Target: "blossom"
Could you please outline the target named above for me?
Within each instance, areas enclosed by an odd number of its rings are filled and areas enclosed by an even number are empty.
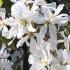
[[[59,4],[57,8],[55,8],[55,11],[53,8],[54,13],[51,13],[53,12],[48,9],[49,14],[47,19],[46,17],[45,20],[51,22],[49,23],[61,25],[67,23],[68,21],[68,15],[63,13],[64,14],[60,14],[60,13],[64,6],[64,4],[60,4],[60,6]]]
[[[28,34],[30,32],[36,32],[36,29],[34,28],[33,27],[30,21],[28,25],[27,23],[27,26],[23,24],[26,24],[22,21],[17,20],[12,17],[11,17],[9,18],[4,21],[6,25],[10,26],[10,29],[9,30],[5,28],[4,28],[2,32],[2,36],[7,37],[5,38],[9,39],[13,38],[12,41],[9,42],[9,45],[12,43],[15,38],[20,39],[26,34]]]
[[[39,45],[36,43],[36,41],[33,39],[31,40],[31,42],[30,42],[30,51],[33,58],[36,60],[33,60],[34,62],[40,62],[41,65],[44,67],[44,66],[48,66],[49,63],[50,63],[51,60],[51,57],[50,57],[50,46],[49,43],[45,43],[45,42],[40,43]],[[34,64],[30,62],[30,60],[29,61],[31,64]],[[34,46],[33,45],[34,45]],[[29,59],[30,59],[30,58]]]
[[[23,2],[19,1],[17,1],[13,6],[12,4],[11,13],[11,14],[13,17],[21,19],[26,18],[29,16],[27,15],[29,11],[28,7],[26,7],[26,6]]]
[[[54,3],[45,4],[47,3],[43,4],[44,1],[42,2],[42,1],[39,1],[37,0],[38,2],[35,3],[34,2],[32,8],[31,8],[31,14],[30,17],[32,19],[33,22],[37,23],[37,24],[43,24],[45,20],[44,19],[45,18],[45,15],[47,17],[48,16],[48,13],[49,12],[47,8],[51,8],[51,9],[55,7],[52,6],[55,5]],[[40,5],[39,4],[38,2],[41,2]],[[41,4],[42,3],[42,4]]]
[[[32,63],[32,65],[30,69],[31,70],[46,70],[45,66],[44,68],[43,66],[40,61],[39,61],[36,59],[31,55],[29,57],[29,61],[31,65]]]
[[[3,36],[8,39],[12,39],[11,38],[16,36],[17,30],[17,24],[14,19],[14,18],[11,17],[6,19],[5,18],[4,22],[6,25],[11,27],[12,28],[8,30],[8,28],[4,28],[2,32],[2,36]]]
[[[5,8],[0,8],[0,31],[5,27],[6,27],[5,23],[4,23],[6,11]]]
[[[0,8],[1,12],[0,10],[0,15],[2,19],[0,21],[0,31],[2,31],[2,36],[6,38],[7,39],[11,39],[11,41],[7,44],[9,45],[13,43],[13,42],[16,38],[18,39],[17,42],[16,46],[17,48],[21,47],[25,42],[26,44],[29,48],[30,53],[31,53],[28,60],[30,64],[32,64],[31,68],[29,69],[32,70],[58,70],[56,69],[61,70],[66,70],[70,69],[69,67],[70,65],[70,54],[69,50],[70,34],[67,38],[64,34],[64,32],[60,32],[63,38],[62,40],[57,40],[57,34],[59,30],[56,28],[55,24],[57,24],[59,29],[59,26],[64,25],[68,22],[68,15],[63,13],[61,14],[60,14],[64,6],[64,4],[57,5],[59,6],[57,7],[55,2],[49,3],[49,4],[44,0],[11,0],[13,3],[14,1],[14,3],[11,8],[11,17],[5,19],[5,14],[6,12],[4,8]],[[11,54],[7,53],[6,46],[3,44],[0,50],[0,56],[1,60],[3,57],[3,61],[2,59],[1,64],[3,69],[6,67],[6,70],[11,70],[12,63],[8,62],[10,61],[4,60],[4,59],[8,57]],[[57,47],[58,43],[62,43],[60,42],[64,42],[65,49],[59,49],[58,51]],[[45,38],[47,38],[46,34],[48,33],[49,37],[47,41],[46,40]],[[48,25],[47,27],[44,25]],[[5,66],[7,65],[5,64],[9,65],[9,66]]]
[[[30,28],[28,25],[28,29],[29,29],[25,37],[21,37],[19,41],[17,43],[17,47],[22,46],[24,42],[26,42],[27,46],[31,46],[29,45],[33,43],[31,43],[35,36],[36,38],[37,39],[33,41],[36,42],[36,40],[38,44],[40,44],[44,38],[47,30],[45,27],[41,27],[41,28],[39,33],[36,32],[36,28],[35,30],[30,24]],[[29,44],[28,39],[30,39],[30,43]]]

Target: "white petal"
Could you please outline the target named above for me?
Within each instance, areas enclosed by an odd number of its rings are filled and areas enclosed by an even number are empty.
[[[3,53],[1,58],[5,58],[9,57],[10,54],[6,52],[8,51],[6,49]]]
[[[26,44],[29,48],[30,45],[28,41],[26,41]]]
[[[68,22],[68,15],[66,14],[61,14],[55,17],[55,23],[60,25],[64,24]]]
[[[17,45],[17,48],[21,47],[25,41],[26,42],[28,40],[28,36],[24,37],[23,39],[23,37],[18,41],[16,47]]]
[[[18,39],[22,37],[26,32],[27,34],[27,29],[24,27],[22,26],[24,25],[18,25],[18,29],[17,36]]]
[[[37,43],[40,44],[41,44],[44,38],[47,31],[47,28],[43,26],[43,27],[40,28],[40,32],[36,34],[37,39]]]
[[[9,33],[7,39],[12,39],[10,38],[16,37],[17,33],[17,28],[18,30],[17,26],[15,26],[11,27],[11,29],[9,31]]]
[[[50,9],[46,6],[43,6],[42,9],[43,14],[44,12],[44,17],[47,17],[48,19]]]
[[[1,49],[0,52],[0,56],[2,54],[6,47],[5,44],[3,44]]]
[[[55,17],[58,17],[56,18],[64,17],[68,17],[68,14],[61,14]]]
[[[41,55],[43,58],[43,56],[42,52],[40,48],[37,44],[34,38],[31,38],[30,43],[30,52],[37,58],[41,58]]]
[[[10,54],[6,52],[8,51],[4,48],[6,48],[5,44],[3,44],[0,51],[0,58],[4,58],[3,59],[8,57]]]
[[[0,8],[0,16],[2,19],[6,19],[5,18],[6,11],[5,8]]]
[[[26,6],[23,2],[19,1],[17,2],[12,6],[11,10],[11,14],[13,17],[23,19],[23,17],[25,17],[28,11],[27,7]],[[24,11],[24,12],[23,13],[23,11]]]
[[[60,13],[64,6],[64,4],[60,4],[60,6],[59,4],[54,14],[54,16],[58,15]]]
[[[49,28],[50,40],[52,48],[52,49],[57,47],[57,30],[55,26],[50,24],[49,23]]]
[[[65,31],[61,31],[60,34],[64,37],[65,37],[64,32]]]
[[[54,2],[50,3],[45,5],[51,10],[54,11],[56,10],[56,3]]]
[[[9,31],[7,27],[5,26],[4,25],[2,32],[2,36],[3,36],[7,38],[9,34]]]
[[[30,55],[28,60],[29,62],[29,64],[33,64],[34,60],[33,56],[31,55]]]
[[[38,62],[34,62],[31,67],[30,70],[47,70],[42,64]]]
[[[31,26],[33,25],[31,24],[30,23],[27,27],[28,31],[31,32],[36,32],[37,30]]]
[[[69,42],[67,37],[64,37],[64,44],[65,48],[69,51]]]
[[[4,21],[5,24],[11,26],[16,26],[17,24],[14,18],[12,17],[8,18],[7,17]]]

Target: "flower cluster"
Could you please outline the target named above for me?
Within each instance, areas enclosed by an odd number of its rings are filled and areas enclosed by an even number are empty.
[[[64,13],[61,12],[64,6],[64,4],[61,4],[57,6],[55,2],[49,3],[49,4],[44,0],[10,0],[14,3],[13,4],[11,8],[11,17],[7,18],[5,18],[6,11],[5,8],[0,8],[0,18],[1,16],[0,23],[0,27],[1,35],[7,39],[11,39],[10,40],[8,43],[9,46],[13,43],[16,38],[17,38],[18,41],[17,42],[16,46],[17,48],[21,47],[25,42],[26,44],[29,48],[31,54],[30,55],[28,60],[30,64],[32,64],[32,66],[30,68],[30,70],[70,70],[70,56],[69,47],[70,39],[70,35],[67,37],[65,36],[64,31],[58,31],[60,30],[60,26],[65,26],[68,22],[68,15]],[[0,52],[0,58],[4,58],[4,59],[8,57],[10,54],[6,53],[8,52],[3,49],[5,49],[5,45],[3,44],[1,49]],[[64,43],[64,47],[66,48],[63,49],[58,49],[57,45],[60,43]],[[58,39],[58,35],[57,37],[58,32],[62,37],[62,39]],[[9,70],[11,70],[10,68]]]

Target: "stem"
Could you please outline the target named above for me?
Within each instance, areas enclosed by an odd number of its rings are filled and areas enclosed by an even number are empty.
[[[21,58],[21,70],[23,70],[23,60]]]

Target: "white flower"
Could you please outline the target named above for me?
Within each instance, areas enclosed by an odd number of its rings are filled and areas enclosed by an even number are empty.
[[[43,40],[47,31],[47,28],[43,26],[41,27],[40,28],[40,32],[35,34],[36,39],[38,44],[42,43]]]
[[[37,24],[43,24],[45,21],[44,18],[47,17],[48,19],[49,11],[48,11],[48,7],[50,10],[52,10],[52,11],[56,9],[56,3],[55,2],[52,2],[52,3],[46,4],[46,2],[44,2],[43,0],[37,0],[36,3],[33,3],[33,5],[31,9],[31,14],[30,17],[32,19],[33,22],[37,23]],[[38,3],[39,2],[39,3]],[[42,3],[42,4],[41,3]],[[37,5],[38,4],[38,5]],[[40,5],[39,4],[40,4]],[[40,7],[39,7],[40,6]]]
[[[51,60],[50,51],[50,47],[49,43],[44,41],[38,45],[34,39],[31,39],[30,44],[30,49],[31,55],[37,60],[33,62],[38,62],[36,61],[42,62],[40,63],[44,66],[48,66],[48,65]]]
[[[16,36],[17,32],[17,24],[13,18],[11,16],[9,19],[8,17],[5,21],[4,19],[4,23],[10,27],[9,31],[6,27],[5,27],[2,32],[2,36],[6,37],[7,39],[11,39],[11,38]]]
[[[34,22],[38,23],[38,22],[43,21],[42,17],[39,15],[39,13],[36,11],[38,9],[38,6],[35,5],[34,2],[33,5],[31,9],[29,8],[29,6],[27,6],[22,1],[19,1],[14,4],[11,9],[11,14],[14,17],[19,19],[26,19],[26,20],[30,20]],[[41,20],[39,21],[39,20]],[[38,15],[39,15],[39,16]],[[37,18],[38,17],[38,18]]]
[[[21,46],[20,47],[22,46],[24,42],[29,43],[27,41],[29,38],[31,31],[32,33],[37,31],[36,30],[36,29],[32,27],[32,24],[29,24],[25,27],[22,26],[24,25],[20,25],[24,28],[22,30],[20,26],[20,30],[19,28],[18,31],[17,38],[21,38],[20,39],[17,43],[17,47]],[[23,37],[24,36],[21,36],[25,34],[27,34],[27,36]],[[23,30],[22,31],[22,32],[19,31]]]
[[[8,35],[9,29],[8,31],[7,25],[9,25],[5,23],[6,19],[5,18],[6,10],[4,8],[0,8],[0,18],[1,16],[0,23],[0,32],[2,29],[2,36],[3,36],[7,37]],[[10,25],[12,25],[11,23]]]
[[[54,11],[54,13],[52,13],[52,12],[49,8],[48,11],[49,14],[47,18],[45,18],[45,20],[51,22],[49,23],[61,25],[67,23],[68,21],[68,15],[63,13],[64,14],[60,14],[60,13],[64,6],[64,4],[62,4],[58,5],[58,6]]]
[[[26,42],[26,44],[29,46],[30,43],[27,41],[29,38],[31,43],[34,38],[35,35],[38,45],[39,44],[40,44],[44,38],[47,30],[45,27],[41,27],[40,32],[38,33],[36,33],[36,29],[32,27],[31,23],[30,25],[27,26],[28,31],[26,37],[21,37],[19,41],[18,40],[17,45],[18,47],[22,45],[20,44]],[[27,37],[28,37],[28,38],[27,39]],[[26,38],[26,41],[25,40]],[[34,42],[35,42],[35,41],[34,40]],[[19,46],[18,45],[19,43]]]
[[[35,58],[31,55],[30,55],[28,60],[30,64],[32,64],[31,68],[29,69],[32,70],[47,70],[41,63],[40,61]]]
[[[12,6],[11,11],[11,15],[16,18],[23,19],[28,17],[29,9],[23,2],[19,1],[18,1],[13,5]]]
[[[6,25],[10,26],[10,29],[9,30],[5,27],[2,32],[2,36],[7,37],[5,38],[9,39],[13,38],[11,42],[9,42],[9,45],[12,43],[15,38],[20,39],[26,34],[28,34],[30,32],[36,32],[36,31],[35,27],[34,29],[31,23],[31,22],[30,20],[28,24],[23,21],[25,20],[20,20],[22,21],[12,18],[14,17],[11,17],[9,18],[4,21]]]

